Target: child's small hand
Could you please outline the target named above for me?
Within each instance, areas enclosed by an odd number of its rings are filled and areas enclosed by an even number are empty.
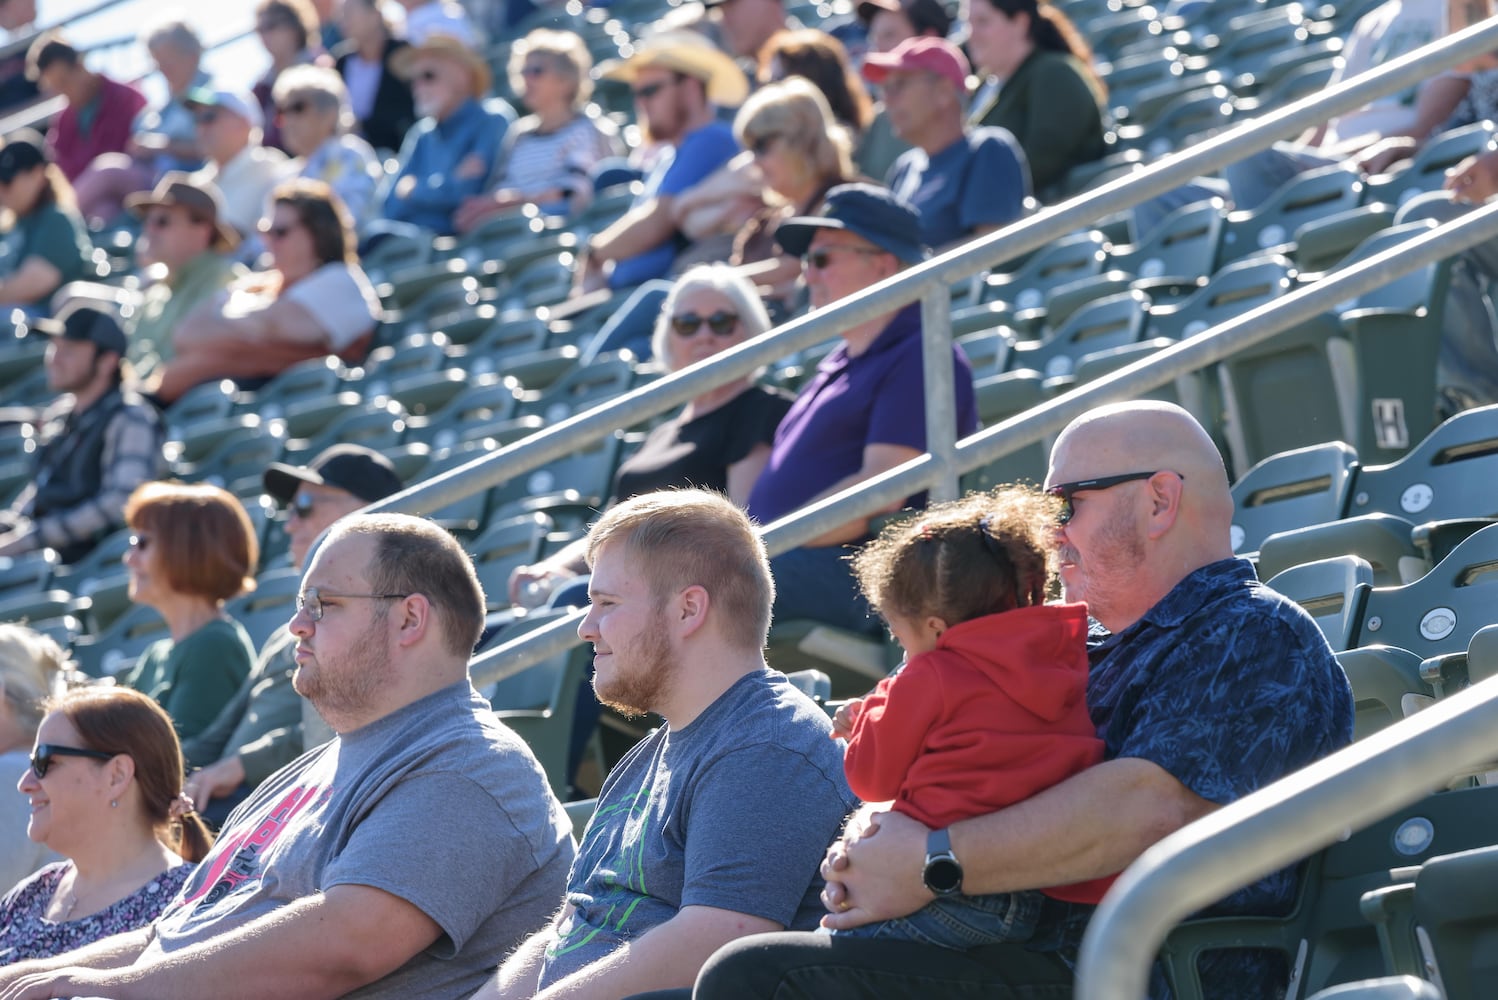
[[[832,728],[831,738],[836,739],[850,739],[863,705],[863,699],[854,698],[845,702],[837,709],[832,722]]]

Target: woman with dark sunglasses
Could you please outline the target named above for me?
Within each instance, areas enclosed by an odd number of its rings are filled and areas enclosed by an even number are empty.
[[[30,761],[16,785],[30,806],[28,837],[59,852],[65,860],[47,865],[15,886],[0,902],[0,965],[59,954],[111,935],[146,926],[160,914],[213,841],[182,791],[183,760],[170,719],[152,700],[130,689],[100,686],[76,689],[47,704]]]
[[[649,491],[690,486],[720,490],[742,506],[768,457],[775,430],[790,405],[790,396],[745,379],[734,381],[695,397],[676,417],[654,428],[640,448],[617,468],[610,504]],[[711,264],[694,267],[677,280],[666,299],[653,336],[652,354],[673,373],[770,330],[770,319],[752,284],[726,264]],[[586,572],[586,541],[581,539],[542,562],[517,568],[510,577],[510,600],[531,608],[545,603],[560,586]]]

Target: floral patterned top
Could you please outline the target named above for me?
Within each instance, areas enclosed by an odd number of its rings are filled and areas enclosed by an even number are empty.
[[[99,911],[71,921],[53,921],[44,917],[48,904],[71,865],[70,861],[62,861],[44,867],[14,887],[0,902],[0,966],[34,958],[48,957],[83,946],[108,936],[144,927],[153,921],[176,894],[196,865],[184,863],[169,869],[132,894]]]

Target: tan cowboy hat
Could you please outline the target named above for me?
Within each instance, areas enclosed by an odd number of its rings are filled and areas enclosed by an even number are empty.
[[[476,49],[477,39],[466,21],[451,16],[425,23],[422,37],[397,51],[390,60],[391,69],[400,79],[409,80],[414,63],[422,56],[431,55],[451,57],[462,63],[471,73],[474,98],[481,99],[488,95],[492,84],[492,70]]]
[[[598,77],[632,84],[641,69],[659,67],[704,81],[708,101],[723,107],[737,107],[743,103],[749,92],[749,83],[744,73],[732,59],[697,32],[683,29],[670,29],[653,34],[638,43],[632,55],[624,59],[606,62],[598,68]]]
[[[197,183],[189,174],[179,171],[169,171],[163,175],[153,191],[131,194],[124,201],[125,207],[134,214],[143,217],[151,207],[183,207],[213,225],[212,249],[224,251],[233,250],[241,242],[238,233],[223,220],[224,209],[222,196],[217,187],[210,183]]]

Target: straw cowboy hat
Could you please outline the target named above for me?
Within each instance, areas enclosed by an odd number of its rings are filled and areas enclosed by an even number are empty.
[[[488,64],[477,51],[478,39],[465,19],[449,16],[440,16],[424,26],[423,37],[398,51],[390,61],[391,70],[402,80],[410,80],[414,63],[423,56],[443,56],[456,59],[471,72],[473,97],[482,98],[489,93],[492,83],[492,72]]]
[[[686,29],[669,29],[649,36],[636,45],[634,53],[625,59],[606,62],[598,68],[598,77],[632,84],[641,69],[659,67],[704,81],[708,100],[722,107],[735,107],[743,103],[749,92],[749,81],[733,59],[700,34]]]
[[[167,171],[152,191],[135,193],[125,198],[124,207],[141,218],[153,207],[184,207],[213,226],[211,249],[223,251],[233,250],[241,242],[238,233],[223,220],[224,210],[222,194],[213,183],[197,183],[187,172]]]

